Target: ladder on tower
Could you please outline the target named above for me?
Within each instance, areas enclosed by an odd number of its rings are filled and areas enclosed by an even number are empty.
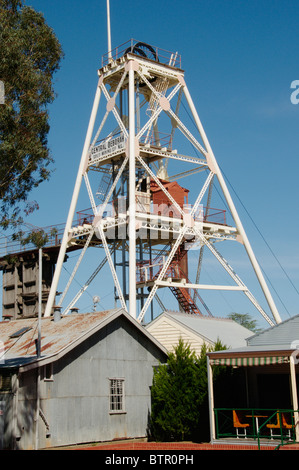
[[[156,95],[153,91],[151,94],[148,107],[146,113],[150,115],[151,115],[155,112],[158,107],[159,103],[159,99],[165,95],[168,88],[169,80],[165,77],[164,77],[157,80],[154,87],[157,94]]]
[[[156,93],[152,92],[149,101],[148,107],[146,111],[146,115],[150,116],[154,115],[159,106],[159,100],[165,95],[168,88],[169,80],[165,77],[156,81],[155,85],[155,89]],[[152,126],[149,126],[147,133],[145,137],[144,142],[146,144],[150,143],[152,128],[153,125],[153,135],[151,144],[156,146],[160,146],[159,133],[157,130],[157,121],[153,121]]]
[[[113,177],[111,172],[105,172],[103,175],[97,191],[96,194],[97,198],[102,202],[104,202],[107,194],[112,184]]]

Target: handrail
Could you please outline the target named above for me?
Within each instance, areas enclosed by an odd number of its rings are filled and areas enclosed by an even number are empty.
[[[261,439],[271,439],[276,438],[276,442],[279,437],[279,446],[296,442],[296,438],[294,414],[299,412],[298,410],[277,408],[278,409],[254,408],[214,408],[216,433],[216,439],[223,438],[230,438],[236,435],[233,426],[233,410],[241,412],[244,416],[244,422],[247,418],[246,424],[251,421],[250,429],[247,428],[246,438],[257,440],[259,450],[260,449]],[[268,424],[278,415],[279,417],[279,425],[277,431],[281,433],[271,437],[268,433],[267,423]],[[288,436],[285,433],[285,426],[282,419],[286,414],[291,418],[289,424],[291,425],[290,432]],[[263,417],[263,421],[257,421]]]
[[[132,38],[124,43],[115,47],[115,48],[110,51],[102,56],[102,67],[108,65],[110,61],[110,56],[115,61],[124,56],[128,51],[134,53],[134,47],[138,47],[147,46],[152,50],[155,57],[155,60],[165,65],[169,65],[177,68],[181,68],[181,55],[176,52],[172,52],[161,48],[138,41]],[[144,56],[146,59],[146,54]]]
[[[263,427],[268,423],[279,413],[279,417],[280,416],[280,412],[279,410],[275,410],[273,414],[257,429],[257,433],[258,447],[260,450],[260,432]],[[281,436],[282,438],[281,422],[281,418],[280,420],[280,426]]]
[[[279,427],[281,440],[281,444],[279,445],[283,445],[284,440],[283,437],[283,426],[282,422],[283,414],[286,413],[290,413],[291,417],[291,420],[292,428],[294,428],[294,422],[293,413],[297,411],[295,410],[277,409],[279,410],[275,410],[273,414],[264,422],[259,427],[257,431],[258,448],[260,449],[260,437],[261,431],[277,414],[279,417]]]
[[[8,235],[6,236],[0,237],[0,259],[10,256],[20,254],[37,249],[35,245],[29,242],[27,243],[23,243],[12,235]],[[41,232],[46,237],[45,248],[59,247],[64,232],[65,224],[61,222],[61,224],[38,228],[33,226],[32,230],[26,230],[22,231],[24,237],[33,232]],[[205,223],[208,223],[220,225],[226,225],[226,210],[207,207],[203,207],[203,216],[198,218]],[[85,224],[91,224],[94,218],[94,214],[91,208],[90,208],[77,212],[77,219],[73,223],[73,227]],[[167,204],[155,205],[150,209],[150,213],[153,214],[158,211],[159,208],[166,213],[160,214],[168,217],[171,211]]]

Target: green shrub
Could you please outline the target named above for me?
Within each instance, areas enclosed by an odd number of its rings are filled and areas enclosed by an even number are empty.
[[[152,396],[152,406],[149,429],[150,437],[155,440],[164,441],[200,440],[208,430],[208,408],[207,395],[208,391],[207,380],[207,363],[206,359],[207,347],[203,346],[199,358],[191,349],[189,345],[180,340],[173,353],[169,353],[167,364],[161,365],[155,370],[151,392]],[[226,349],[219,341],[212,350]]]

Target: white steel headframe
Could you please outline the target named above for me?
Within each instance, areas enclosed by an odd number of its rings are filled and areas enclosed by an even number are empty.
[[[115,60],[110,50],[109,63],[100,70],[100,75],[86,137],[57,264],[46,309],[45,316],[50,316],[53,307],[62,265],[68,245],[82,179],[84,179],[94,216],[93,224],[86,233],[87,237],[84,252],[89,244],[93,233],[97,230],[99,242],[103,246],[122,307],[127,308],[126,303],[111,255],[105,233],[108,223],[103,216],[104,211],[122,176],[126,170],[128,177],[128,189],[127,193],[128,207],[126,225],[128,229],[127,240],[129,255],[129,300],[128,311],[135,319],[142,320],[158,289],[162,287],[180,287],[176,282],[164,277],[179,247],[186,238],[207,247],[234,282],[234,286],[206,285],[195,283],[185,283],[186,288],[243,291],[270,325],[281,322],[279,314],[248,239],[200,120],[185,81],[183,71],[175,67],[152,60],[129,51]],[[158,275],[152,282],[151,289],[139,314],[137,306],[136,234],[141,225],[143,229],[163,230],[170,236],[177,235],[169,245],[168,257]],[[136,176],[139,169],[158,186],[180,215],[177,228],[171,227],[160,223],[159,228],[153,216],[143,217],[136,205]],[[274,319],[274,323],[262,308],[243,282],[214,246],[213,240],[227,238],[240,240],[245,249]],[[179,173],[178,177],[205,171],[207,175],[191,210],[187,214],[162,183],[159,175],[162,170],[167,172],[169,161],[193,164],[193,168]],[[196,222],[195,214],[205,194],[216,177],[235,223],[235,229],[231,227],[226,235],[214,228],[214,235],[205,232],[202,226]],[[122,164],[118,163],[118,171],[99,214],[88,175],[90,169],[112,163],[121,157]],[[171,121],[172,129],[171,134],[173,138],[175,128],[179,129],[181,133],[201,155],[201,158],[180,154],[170,148],[164,148],[159,140],[158,121],[162,115]],[[105,128],[108,118],[113,115],[125,143],[120,150],[112,148],[105,153],[100,151],[97,143]],[[199,133],[201,144],[177,115],[182,96],[184,96]],[[93,138],[94,128],[99,106],[101,92],[107,100],[106,111]],[[128,99],[128,114],[127,123],[117,104],[117,99],[121,99],[123,88],[126,88]],[[139,92],[142,92],[149,106],[141,124],[140,117]],[[155,136],[155,146],[151,145],[149,135],[152,130]],[[117,214],[111,224],[119,227],[120,219]],[[174,112],[171,105],[175,97],[177,104]],[[158,170],[155,174],[153,167]],[[74,269],[77,270],[79,261]]]

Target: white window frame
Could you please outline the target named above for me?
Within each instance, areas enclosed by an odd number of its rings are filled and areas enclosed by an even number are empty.
[[[54,380],[53,371],[53,362],[50,363],[43,366],[43,380],[49,382]],[[47,372],[49,371],[50,373]]]
[[[109,414],[117,414],[126,413],[125,404],[125,378],[109,378]]]

